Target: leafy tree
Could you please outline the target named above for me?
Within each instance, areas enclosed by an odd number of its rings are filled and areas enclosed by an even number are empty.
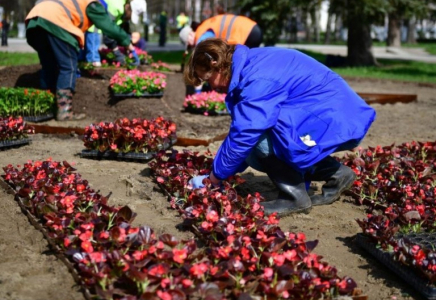
[[[263,33],[263,41],[266,46],[271,46],[276,44],[282,31],[284,25],[284,21],[290,9],[292,1],[288,0],[239,0],[238,3],[242,14],[247,16],[257,22]]]

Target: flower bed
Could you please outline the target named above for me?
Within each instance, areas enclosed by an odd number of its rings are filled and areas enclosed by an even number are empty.
[[[144,97],[149,96],[155,97],[158,96],[162,96],[166,85],[166,75],[160,73],[152,72],[142,72],[138,70],[119,70],[110,80],[110,88],[114,95],[123,97],[130,96]]]
[[[151,228],[145,225],[137,227],[131,225],[136,214],[128,207],[108,206],[108,197],[104,197],[90,187],[88,181],[82,178],[69,163],[48,160],[25,163],[20,170],[10,165],[4,167],[5,174],[1,176],[16,193],[16,198],[21,205],[38,220],[51,244],[63,254],[78,273],[78,281],[92,297],[103,299],[240,299],[246,297],[305,299],[331,299],[339,295],[352,295],[356,290],[356,283],[349,277],[338,278],[336,269],[322,261],[321,257],[311,252],[317,242],[306,241],[305,234],[283,232],[278,226],[278,219],[273,215],[264,219],[259,194],[242,199],[229,184],[241,182],[236,177],[225,184],[223,192],[207,188],[188,191],[185,205],[179,207],[189,223],[198,225],[200,235],[205,244],[199,249],[194,239],[180,241],[168,234],[156,236]],[[178,184],[181,174],[188,170],[204,172],[211,166],[211,159],[191,153],[161,152],[158,162],[152,168],[161,174],[158,178],[168,177],[173,186]]]
[[[157,159],[149,164],[157,182],[169,196],[172,207],[179,211],[187,228],[191,228],[209,248],[213,258],[224,269],[215,275],[213,269],[209,269],[209,274],[216,280],[232,278],[233,285],[223,285],[226,298],[235,299],[246,293],[254,297],[259,296],[271,298],[312,299],[330,299],[340,295],[352,295],[356,290],[356,283],[349,277],[338,278],[336,269],[323,261],[321,256],[311,253],[319,241],[306,241],[303,233],[283,232],[278,225],[279,220],[275,213],[265,218],[262,205],[263,198],[258,192],[245,198],[238,195],[234,187],[244,182],[239,176],[233,176],[223,182],[222,187],[214,188],[209,180],[205,179],[205,188],[193,189],[188,183],[193,176],[209,174],[213,159],[210,152],[203,155],[186,150],[182,153],[175,151],[159,152]]]
[[[10,116],[11,117],[4,118],[0,117],[0,149],[7,148],[27,144],[31,141],[27,138],[29,134],[34,134],[35,132],[33,127],[26,124],[22,117],[18,117],[18,118]]]
[[[109,65],[118,64],[115,60],[115,56],[113,53],[113,51],[107,48],[103,48],[99,50],[100,58],[101,56],[102,66],[105,64]],[[135,51],[137,54],[141,64],[149,64],[153,62],[153,59],[151,55],[146,51],[142,50],[138,48],[135,48]],[[130,58],[127,53],[127,49],[124,47],[119,47],[119,49],[122,53],[126,55],[127,61],[126,59],[126,63],[128,63]]]
[[[0,116],[6,117],[9,116],[22,116],[27,120],[36,122],[54,118],[53,112],[55,105],[54,95],[50,91],[28,88],[14,88],[0,87]]]
[[[381,251],[387,253],[395,263],[404,265],[416,271],[415,276],[425,278],[433,287],[436,282],[436,239],[430,247],[429,244],[418,243],[416,239],[412,239],[413,234],[424,234],[436,231],[436,142],[411,142],[395,147],[391,146],[361,149],[353,155],[348,156],[344,159],[344,163],[354,169],[358,176],[350,192],[359,204],[365,204],[369,206],[367,218],[357,221],[369,243]],[[414,277],[413,273],[408,272],[406,280],[410,282],[410,276]],[[436,288],[433,293],[436,295]]]
[[[202,114],[207,116],[210,115],[219,115],[228,114],[226,106],[225,101],[226,94],[215,92],[217,91],[212,91],[208,92],[204,92],[198,93],[191,95],[186,96],[183,104],[185,111],[193,113]]]
[[[92,124],[86,127],[83,139],[86,150],[82,150],[82,157],[142,160],[150,160],[160,150],[167,149],[173,145],[177,140],[176,131],[176,124],[161,117],[159,117],[153,120],[137,119],[130,120],[126,118],[116,120],[115,122],[102,122],[98,124]]]
[[[152,62],[150,65],[153,71],[159,71],[170,72],[172,71],[169,65],[168,64],[163,62],[159,60],[158,62]]]

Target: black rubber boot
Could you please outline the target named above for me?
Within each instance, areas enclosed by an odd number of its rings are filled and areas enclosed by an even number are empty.
[[[264,166],[269,177],[277,187],[279,189],[279,193],[277,199],[263,203],[265,215],[269,215],[275,212],[277,212],[279,216],[285,216],[292,213],[303,212],[309,212],[311,205],[311,200],[306,190],[304,178],[302,174],[296,171],[275,156],[270,156],[265,158],[261,158],[260,160],[263,166]]]
[[[343,165],[334,158],[330,156],[315,164],[311,174],[306,174],[306,180],[315,181],[323,181],[327,182],[322,187],[322,195],[312,195],[310,198],[313,206],[330,204],[339,199],[342,192],[349,188],[350,188],[356,177],[355,173],[348,167]]]

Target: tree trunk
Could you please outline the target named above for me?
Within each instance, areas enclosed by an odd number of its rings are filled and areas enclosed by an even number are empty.
[[[332,30],[332,15],[329,11],[326,27],[326,30],[324,44],[329,44],[330,42]]]
[[[340,39],[340,35],[343,23],[342,22],[342,17],[340,15],[336,14],[335,17],[335,24],[334,33],[333,35],[334,41],[338,41]]]
[[[376,65],[377,63],[371,51],[372,43],[370,32],[370,26],[371,22],[370,18],[363,13],[364,10],[359,6],[365,4],[356,5],[355,1],[348,1],[348,16],[347,20],[348,28],[348,36],[347,40],[348,54],[347,58],[349,66],[367,66]]]
[[[311,25],[312,29],[311,31],[313,32],[315,41],[316,42],[318,43],[320,40],[319,20],[320,18],[319,8],[318,6],[314,6],[311,10],[310,17],[311,15]]]
[[[416,27],[416,19],[413,17],[407,20],[407,43],[411,44],[415,44],[417,43],[415,35]]]
[[[195,4],[193,5],[195,5],[194,20],[198,22],[202,21],[201,20],[201,0],[195,0]]]
[[[399,15],[395,12],[389,14],[388,19],[389,17],[388,24],[388,31],[387,46],[396,47],[401,47],[401,19]]]
[[[305,34],[306,42],[310,42],[312,41],[311,32],[311,24],[310,24],[308,11],[305,9],[303,9],[303,18],[304,22]]]

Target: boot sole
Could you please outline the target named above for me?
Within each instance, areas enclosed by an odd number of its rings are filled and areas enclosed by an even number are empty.
[[[356,177],[355,173],[354,175],[339,192],[337,197],[332,200],[325,202],[316,203],[312,203],[312,206],[328,205],[333,203],[338,200],[339,200],[343,192],[351,187],[353,183],[356,178]],[[313,195],[316,196],[320,196],[318,195]]]

